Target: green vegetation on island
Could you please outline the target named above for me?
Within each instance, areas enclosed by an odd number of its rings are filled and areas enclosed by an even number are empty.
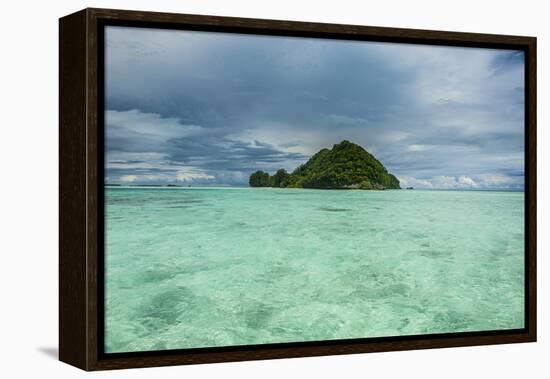
[[[263,171],[257,171],[250,176],[249,183],[251,187],[303,188],[334,189],[358,189],[371,190],[400,189],[399,180],[386,169],[374,156],[358,145],[345,140],[335,145],[330,149],[322,149],[310,158],[306,163],[299,166],[291,174],[281,168],[272,176]]]

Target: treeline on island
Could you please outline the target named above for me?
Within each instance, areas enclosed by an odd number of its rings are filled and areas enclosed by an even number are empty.
[[[335,145],[330,149],[322,149],[314,155],[304,164],[295,169],[291,174],[284,169],[280,169],[273,175],[263,171],[257,171],[250,175],[249,182],[251,187],[301,188],[336,189],[358,189],[371,190],[400,189],[399,180],[386,169],[375,157],[360,146],[345,140]]]

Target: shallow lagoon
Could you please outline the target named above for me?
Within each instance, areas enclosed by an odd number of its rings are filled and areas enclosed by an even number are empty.
[[[521,328],[524,324],[524,192],[444,191],[342,191],[293,189],[211,188],[115,188],[106,188],[106,298],[106,352],[119,352],[371,337]]]

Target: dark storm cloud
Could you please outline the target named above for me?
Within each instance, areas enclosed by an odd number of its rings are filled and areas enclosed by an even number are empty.
[[[134,182],[160,182],[183,181],[207,184],[245,185],[250,172],[258,169],[273,171],[282,167],[292,170],[321,148],[349,139],[367,148],[406,184],[440,186],[523,187],[523,53],[507,51],[273,37],[109,27],[106,34],[106,125],[107,178],[111,181]]]
[[[523,51],[512,51],[510,52],[505,52],[498,54],[496,54],[492,62],[493,69],[497,72],[501,71],[505,71],[518,66],[523,66],[525,57]]]
[[[263,119],[275,119],[287,122],[298,122],[307,127],[316,118],[319,109],[328,114],[340,114],[349,117],[370,116],[380,118],[397,99],[394,93],[410,79],[410,73],[387,69],[379,62],[377,57],[365,53],[357,42],[351,42],[329,46],[317,40],[248,36],[232,36],[217,34],[181,33],[181,44],[175,44],[169,52],[151,58],[148,63],[134,68],[117,70],[113,68],[112,75],[108,74],[107,109],[122,111],[136,109],[150,113],[157,113],[167,117],[178,117],[184,122],[191,122],[207,127],[239,128]],[[134,50],[122,52],[113,49],[108,56],[108,63],[123,64],[128,58],[109,59],[111,55],[122,54],[133,55]],[[196,55],[192,60],[188,55]]]
[[[192,166],[198,166],[211,170],[245,171],[250,172],[254,171],[259,166],[265,167],[266,166],[281,167],[281,165],[289,161],[303,161],[309,158],[305,155],[300,153],[285,152],[275,148],[274,146],[256,141],[252,143],[248,142],[235,141],[213,137],[207,138],[198,137],[194,138],[182,138],[170,141],[173,147],[170,151],[169,155],[169,159],[178,162],[184,162]]]

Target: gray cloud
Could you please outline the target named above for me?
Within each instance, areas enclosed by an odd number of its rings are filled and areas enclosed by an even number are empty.
[[[250,172],[259,169],[272,171],[282,167],[291,170],[321,148],[330,147],[344,138],[362,145],[374,154],[394,173],[404,180],[422,186],[493,188],[523,188],[523,99],[523,53],[511,51],[276,37],[233,35],[213,33],[109,27],[106,34],[106,136],[107,176],[109,181],[164,182],[180,181],[220,185],[245,185]]]
[[[300,153],[288,152],[278,149],[272,145],[258,141],[248,142],[238,141],[216,137],[204,138],[199,136],[195,138],[181,138],[171,141],[173,148],[170,152],[169,158],[174,161],[187,162],[192,165],[198,165],[207,169],[212,170],[242,171],[251,172],[259,166],[264,167],[268,166],[272,169],[279,168],[289,161],[302,162],[309,157]]]

